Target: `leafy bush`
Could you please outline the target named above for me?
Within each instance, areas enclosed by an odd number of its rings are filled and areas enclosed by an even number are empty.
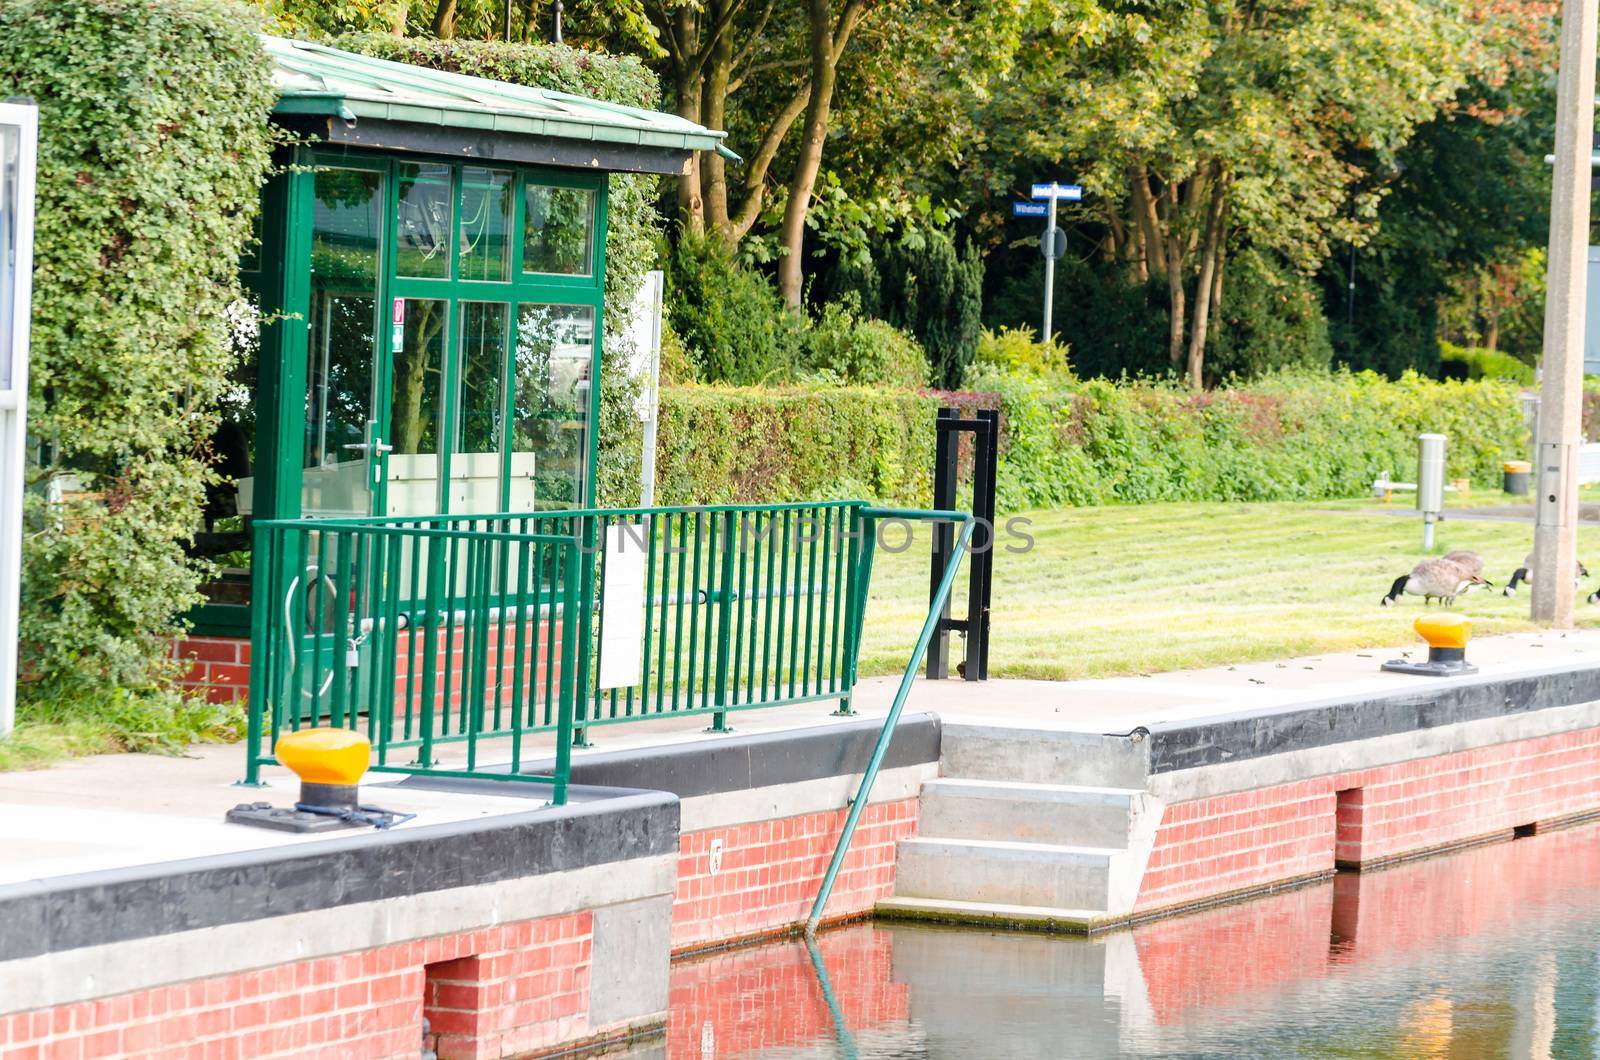
[[[752,502],[862,497],[909,502],[930,494],[934,417],[941,398],[932,393],[871,388],[744,388],[698,386],[662,388],[658,431],[657,504]]]
[[[971,369],[994,369],[1010,374],[1051,377],[1064,380],[1072,377],[1068,347],[1058,340],[1043,342],[1037,340],[1032,329],[1001,327],[998,332],[983,331],[977,348],[975,360]]]
[[[974,372],[968,386],[1000,393],[1003,411],[998,503],[1007,508],[1184,500],[1255,501],[1362,496],[1380,471],[1400,476],[1414,468],[1417,434],[1434,430],[1449,436],[1448,471],[1487,487],[1498,484],[1502,459],[1526,451],[1527,433],[1515,387],[1500,382],[1438,383],[1410,373],[1391,383],[1372,373],[1275,372],[1250,386],[1195,393],[1176,384],[1093,380],[1066,387],[991,371]]]
[[[1370,373],[1296,371],[1275,373],[1250,386],[1197,393],[1175,384],[1066,379],[978,365],[968,375],[969,393],[891,391],[854,388],[783,390],[683,387],[663,389],[657,490],[662,502],[769,501],[849,496],[918,504],[930,502],[935,409],[941,404],[1002,408],[998,506],[1006,512],[1031,508],[1184,500],[1253,501],[1347,497],[1364,495],[1379,472],[1407,475],[1414,466],[1417,434],[1437,430],[1449,435],[1448,471],[1487,487],[1498,484],[1502,459],[1525,452],[1528,437],[1515,387],[1502,382],[1437,383],[1411,373],[1392,383]]]
[[[655,203],[660,181],[655,175],[613,174],[609,180],[600,429],[596,497],[601,504],[629,504],[637,501],[641,425],[632,411],[635,387],[621,370],[630,352],[622,348],[630,306],[646,272],[655,266],[662,233]],[[577,95],[625,105],[653,109],[660,104],[659,82],[637,57],[608,55],[562,45],[403,38],[382,32],[342,36],[334,42],[338,47],[379,58]]]
[[[1286,368],[1329,368],[1333,354],[1320,294],[1309,280],[1252,249],[1245,249],[1226,262],[1224,296],[1208,336],[1205,369],[1209,379],[1251,379],[1271,371]]]
[[[1173,372],[1167,356],[1167,295],[1165,281],[1130,286],[1124,276],[1103,273],[1087,262],[1070,255],[1057,262],[1053,300],[1053,328],[1059,341],[1070,344],[1073,369],[1082,377],[1167,376]],[[1033,251],[1028,269],[999,280],[985,302],[985,322],[994,330],[1021,321],[1040,321],[1042,294],[1042,269],[1037,251]]]
[[[207,0],[0,0],[0,94],[33,96],[41,107],[29,426],[50,464],[30,467],[20,644],[25,705],[106,709],[108,726],[188,726],[164,688],[175,671],[169,643],[181,630],[180,616],[197,601],[199,572],[182,547],[198,521],[208,473],[205,450],[232,362],[223,313],[238,294],[236,275],[270,157],[271,72],[245,8]]]
[[[741,267],[721,244],[711,239],[697,239],[683,233],[670,259],[667,289],[667,311],[675,331],[693,359],[699,379],[712,383],[750,384],[785,379],[804,360],[805,320],[786,308],[770,279],[756,270]]]
[[[812,370],[855,385],[919,388],[925,384],[928,367],[926,355],[915,339],[884,321],[862,318],[859,314],[859,300],[853,296],[825,305],[807,334],[807,366]]]
[[[909,331],[925,348],[930,368],[929,376],[937,386],[956,387],[975,354],[982,324],[983,257],[971,243],[959,251],[950,232],[928,225],[910,227],[899,239],[884,246],[876,259],[840,265],[831,284],[835,298],[851,291],[860,298],[863,313]]]
[[[1501,379],[1531,386],[1536,378],[1533,366],[1503,351],[1471,347],[1461,347],[1448,342],[1440,342],[1441,377],[1449,379]]]

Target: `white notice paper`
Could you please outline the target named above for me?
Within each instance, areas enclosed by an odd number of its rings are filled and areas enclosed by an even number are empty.
[[[640,524],[621,524],[607,527],[604,545],[604,582],[602,590],[598,685],[600,689],[621,688],[639,685],[642,673],[643,625],[646,601],[647,528]]]

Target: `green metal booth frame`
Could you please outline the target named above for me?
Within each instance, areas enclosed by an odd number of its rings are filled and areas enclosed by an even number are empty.
[[[266,37],[279,95],[273,121],[296,135],[297,145],[282,149],[262,195],[257,248],[240,266],[249,301],[230,322],[242,359],[212,449],[222,482],[211,490],[196,548],[223,569],[192,618],[195,633],[244,637],[251,629],[251,526],[255,521],[304,517],[353,518],[543,512],[593,505],[609,173],[678,174],[700,149],[729,153],[719,133],[672,115],[370,58],[302,41]]]

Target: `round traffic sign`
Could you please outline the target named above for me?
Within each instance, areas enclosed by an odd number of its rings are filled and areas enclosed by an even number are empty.
[[[1050,260],[1058,260],[1065,255],[1067,242],[1064,230],[1057,226],[1049,229],[1041,234],[1039,243],[1041,256]]]

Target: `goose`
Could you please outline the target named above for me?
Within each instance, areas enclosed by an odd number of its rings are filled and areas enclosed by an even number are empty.
[[[1535,559],[1531,551],[1524,559],[1523,564],[1515,571],[1502,591],[1503,595],[1510,597],[1515,595],[1519,584],[1531,580],[1529,571]],[[1577,565],[1577,574],[1575,578],[1575,584],[1588,577],[1589,573],[1580,559]],[[1591,604],[1600,600],[1600,591],[1590,593],[1586,601]]]
[[[1481,576],[1484,568],[1484,563],[1482,559],[1474,550],[1453,550],[1445,554],[1444,559],[1462,566],[1470,575]]]
[[[1470,564],[1441,557],[1424,560],[1415,565],[1410,573],[1396,579],[1389,592],[1381,601],[1382,607],[1394,604],[1402,593],[1424,596],[1425,602],[1431,603],[1436,597],[1446,606],[1452,606],[1455,598],[1477,587],[1491,585],[1478,574],[1471,571]]]

